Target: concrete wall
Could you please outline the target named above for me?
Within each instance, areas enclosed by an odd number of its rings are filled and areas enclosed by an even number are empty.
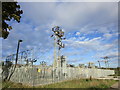
[[[76,68],[68,67],[67,72],[68,77],[77,77],[75,76],[83,78],[89,78],[91,75],[93,78],[104,77],[108,77],[106,76],[111,75],[115,73],[114,70],[107,70],[103,69],[89,68]]]
[[[11,81],[21,83],[32,85],[35,84],[33,85],[42,84],[46,84],[55,82],[59,82],[59,81],[72,79],[77,78],[89,78],[91,75],[93,78],[106,77],[108,75],[114,74],[114,70],[96,69],[94,67],[93,69],[89,68],[77,68],[67,67],[66,70],[62,69],[61,68],[61,72],[65,72],[64,73],[56,74],[57,73],[53,71],[53,68],[44,67],[44,69],[42,66],[41,71],[42,72],[38,72],[37,69],[38,68],[28,67],[19,67],[21,68],[16,68],[16,69],[11,79]]]

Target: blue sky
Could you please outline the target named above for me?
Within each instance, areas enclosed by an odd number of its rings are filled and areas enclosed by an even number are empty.
[[[37,63],[38,63],[44,59],[49,64],[51,64],[53,60],[53,38],[49,37],[54,33],[51,30],[51,28],[57,25],[61,27],[65,32],[66,41],[65,39],[64,41],[66,48],[61,50],[61,53],[67,57],[67,61],[68,63],[77,65],[81,63],[87,64],[89,62],[93,62],[97,65],[98,65],[97,61],[102,60],[101,57],[107,56],[112,58],[109,59],[111,68],[112,67],[117,67],[118,65],[118,12],[118,3],[116,2],[106,2],[108,3],[102,2],[25,2],[19,2],[24,13],[23,14],[21,20],[21,22],[19,23],[13,21],[9,23],[13,26],[13,28],[10,32],[10,34],[6,40],[2,40],[3,46],[3,53],[2,51],[3,56],[6,56],[16,52],[16,47],[18,38],[19,39],[23,39],[23,41],[21,44],[20,51],[26,50],[28,49],[35,48],[35,58],[39,58]],[[102,66],[104,66],[104,63],[102,63]]]

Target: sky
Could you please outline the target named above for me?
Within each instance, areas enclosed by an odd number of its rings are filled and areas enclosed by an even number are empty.
[[[98,64],[97,60],[103,60],[102,57],[106,56],[110,57],[109,59],[109,63],[111,67],[117,67],[118,65],[118,34],[119,36],[118,29],[118,3],[116,2],[19,2],[18,4],[20,5],[22,10],[23,10],[23,13],[20,24],[14,21],[8,22],[13,28],[10,32],[10,33],[7,39],[2,39],[2,53],[3,57],[7,56],[8,55],[16,53],[17,41],[20,39],[24,40],[23,41],[20,46],[20,51],[26,50],[29,49],[34,49],[34,57],[38,59],[37,64],[42,61],[46,61],[48,65],[49,64],[52,64],[53,60],[54,42],[53,38],[49,37],[53,34],[51,28],[55,26],[59,26],[64,30],[66,39],[62,42],[65,44],[65,48],[61,50],[61,55],[65,55],[68,64],[72,64],[76,65],[81,64],[88,64],[88,62],[94,62],[97,66]],[[104,68],[104,62],[101,62],[101,63]]]

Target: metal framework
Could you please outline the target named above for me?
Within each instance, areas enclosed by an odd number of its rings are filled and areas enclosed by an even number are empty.
[[[104,62],[105,63],[105,67],[108,68],[109,68],[109,61],[107,60],[100,60],[98,61],[99,67],[100,69],[101,67],[101,63],[99,62]]]
[[[25,61],[27,66],[30,61],[32,63],[38,61],[36,59],[32,57],[32,49],[30,49],[28,50],[22,51],[18,53],[18,63],[17,64],[23,65],[24,63]],[[13,66],[15,64],[14,61],[15,63],[16,54],[13,54],[6,57],[6,62],[9,61],[13,63]]]
[[[51,37],[54,37],[54,63],[53,63],[53,67],[56,67],[57,64],[57,59],[59,59],[60,58],[60,50],[61,50],[61,48],[64,48],[66,46],[62,43],[62,40],[64,40],[65,38],[63,38],[64,37],[64,31],[58,26],[53,27],[52,30],[54,33],[53,35],[51,35]],[[58,52],[58,57],[57,58],[56,51]],[[58,46],[58,49],[57,49]],[[56,50],[57,49],[57,50]],[[57,50],[58,50],[58,51]]]

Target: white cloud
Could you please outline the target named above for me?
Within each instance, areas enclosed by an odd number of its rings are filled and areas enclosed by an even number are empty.
[[[78,37],[79,41],[80,40],[86,39],[85,38],[83,35],[82,37]]]
[[[113,43],[111,44],[103,44],[103,38],[99,37],[94,38],[89,40],[83,39],[85,40],[81,41],[77,39],[75,40],[74,38],[74,40],[70,38],[71,39],[65,40],[67,45],[67,47],[80,48],[82,48],[94,51],[105,51],[110,49],[114,50],[112,49],[117,45]]]
[[[80,32],[85,33],[92,33],[96,31],[97,30],[104,33],[109,32],[107,28],[106,30],[106,24],[108,28],[110,25],[111,27],[110,23],[114,23],[117,22],[118,10],[117,3],[96,3],[98,2],[90,3],[89,2],[83,3],[84,2],[78,3],[74,3],[76,2],[70,3],[72,2],[64,3],[57,3],[55,2],[51,3],[47,2],[49,3],[39,2],[41,3],[20,3],[23,10],[24,10],[24,14],[25,18],[30,20],[34,23],[40,25],[46,25],[50,26],[50,27],[55,25],[59,25],[65,29],[68,32],[72,30],[80,30]]]
[[[76,35],[80,35],[80,32],[77,32]]]
[[[37,27],[38,30],[34,30],[37,29],[32,27],[34,26],[24,23],[25,22],[21,22],[20,24],[13,23],[13,29],[10,33],[10,34],[7,39],[3,40],[2,44],[5,46],[2,47],[4,52],[8,52],[7,53],[7,55],[9,55],[13,53],[16,53],[17,43],[19,39],[22,39],[23,41],[20,46],[20,50],[25,50],[37,47],[38,48],[42,47],[40,48],[42,49],[43,47],[43,49],[47,47],[48,49],[52,47],[52,41],[50,40],[50,36],[47,32],[46,29],[45,29],[41,27]],[[5,56],[6,53],[4,53]]]
[[[88,38],[87,38],[83,41],[88,41],[90,39]]]
[[[112,36],[112,34],[107,33],[103,35],[105,38],[110,39]]]
[[[88,53],[90,54],[89,51],[93,51],[100,56],[105,55],[110,52],[116,51],[117,39],[112,43],[107,43],[107,39],[109,39],[115,36],[118,36],[117,30],[118,8],[118,3],[102,3],[104,2],[98,3],[96,2],[92,3],[88,2],[84,3],[85,2],[78,3],[72,2],[60,3],[52,2],[54,3],[48,2],[44,3],[38,2],[36,3],[33,2],[29,3],[19,3],[21,6],[21,8],[24,12],[21,19],[21,23],[19,24],[14,23],[12,24],[13,28],[10,33],[8,39],[4,40],[3,43],[4,46],[3,49],[6,53],[4,54],[9,54],[15,52],[16,52],[16,48],[18,39],[23,39],[23,43],[21,43],[21,45],[20,49],[22,50],[26,50],[26,49],[35,47],[39,48],[39,47],[43,50],[47,48],[50,49],[53,47],[53,39],[50,37],[52,33],[51,28],[57,25],[62,26],[60,27],[64,29],[66,35],[67,34],[72,37],[65,39],[66,48],[72,48],[76,49],[76,51],[71,53],[68,53],[68,55],[82,55]],[[98,33],[103,34],[100,36],[96,36],[93,34],[100,34]],[[78,37],[74,37],[73,33],[75,33]],[[96,37],[91,38],[90,34],[91,34]],[[83,50],[79,52],[79,48]],[[77,33],[74,32],[78,31],[77,32]]]

